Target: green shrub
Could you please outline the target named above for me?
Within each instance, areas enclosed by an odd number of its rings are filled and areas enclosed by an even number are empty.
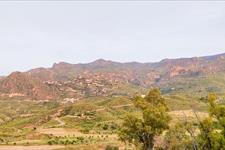
[[[83,128],[85,129],[82,129],[79,131],[85,134],[87,134],[91,131],[87,128]]]
[[[106,150],[118,150],[120,149],[116,146],[113,146],[107,145],[105,149]]]
[[[108,124],[104,124],[102,128],[104,129],[102,130],[108,130],[109,127]]]

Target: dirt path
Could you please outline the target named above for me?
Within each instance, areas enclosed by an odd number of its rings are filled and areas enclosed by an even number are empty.
[[[65,122],[59,118],[57,117],[53,119],[59,123],[57,126],[59,127],[60,126],[64,126],[65,124]]]
[[[42,145],[38,146],[0,146],[0,150],[52,150],[62,148],[63,148],[66,146],[56,145],[51,146],[47,145]]]
[[[126,105],[122,105],[112,106],[112,108],[120,108],[124,107],[133,106],[133,104],[124,104]]]
[[[107,110],[105,109],[107,108],[102,108],[100,109],[96,109],[95,112],[99,112]]]

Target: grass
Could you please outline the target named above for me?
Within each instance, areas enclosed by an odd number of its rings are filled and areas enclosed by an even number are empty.
[[[207,104],[205,102],[201,101],[200,101],[198,97],[190,97],[185,95],[171,94],[173,95],[169,95],[165,96],[166,100],[166,102],[168,106],[170,109],[171,110],[182,110],[193,109],[197,111],[207,111]]]
[[[163,93],[183,95],[183,93],[194,96],[201,97],[207,95],[207,93],[212,92],[216,93],[220,95],[224,95],[225,87],[225,75],[223,74],[218,73],[215,75],[211,74],[213,75],[194,77],[185,77],[185,79],[181,76],[182,77],[177,77],[168,81],[161,85],[159,85]]]
[[[42,126],[45,128],[51,128],[57,126],[59,124],[56,120],[52,119],[46,123],[45,122]]]

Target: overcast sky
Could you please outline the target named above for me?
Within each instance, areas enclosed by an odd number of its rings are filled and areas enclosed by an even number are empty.
[[[15,70],[23,71],[38,67],[49,67],[55,62],[65,61],[71,63],[80,63],[89,62],[94,60],[100,58],[123,62],[131,61],[148,62],[158,61],[165,58],[189,57],[216,54],[225,52],[225,2],[142,2],[87,2],[0,2],[0,75],[6,75]]]

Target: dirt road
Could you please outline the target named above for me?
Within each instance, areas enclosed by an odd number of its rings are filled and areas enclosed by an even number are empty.
[[[38,146],[0,146],[0,150],[52,150],[62,148],[63,148],[66,146],[56,145],[51,146],[47,145],[42,145]]]

